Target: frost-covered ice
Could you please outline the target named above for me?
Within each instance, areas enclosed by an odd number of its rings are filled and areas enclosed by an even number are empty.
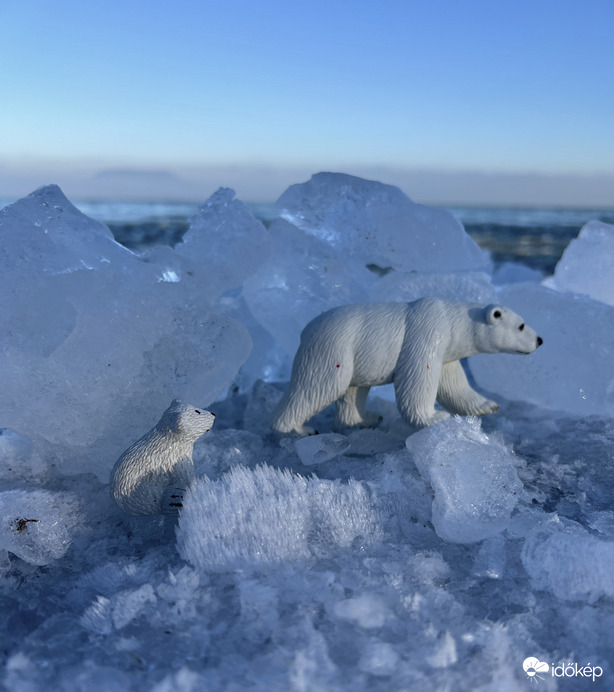
[[[340,548],[346,548],[357,542],[366,545],[382,539],[378,518],[365,485],[351,479],[346,483],[311,478],[261,465],[255,468],[235,467],[218,481],[203,479],[198,481],[185,499],[177,531],[178,551],[184,559],[205,572],[261,567],[325,556]]]
[[[539,690],[605,690],[614,687],[614,600],[613,418],[613,308],[593,288],[607,283],[607,268],[591,263],[593,235],[583,231],[573,287],[560,264],[551,282],[511,264],[493,278],[489,260],[448,213],[413,204],[399,189],[346,176],[322,174],[285,192],[277,205],[282,217],[265,229],[230,191],[221,190],[201,207],[183,244],[135,254],[116,244],[106,228],[77,212],[56,187],[46,187],[0,212],[0,342],[0,598],[2,657],[0,689],[25,691],[367,690],[493,690],[520,692],[533,686],[522,665],[526,659],[601,667],[600,680],[543,677]],[[300,330],[316,313],[347,301],[415,299],[423,294],[508,304],[541,334],[545,344],[531,356],[480,355],[467,360],[471,379],[500,403],[500,413],[478,420],[454,418],[415,434],[401,421],[388,388],[374,389],[368,407],[384,417],[380,428],[333,432],[330,409],[316,417],[317,436],[300,439],[274,437],[267,421],[283,390]],[[179,518],[129,517],[116,508],[108,493],[108,472],[121,452],[151,427],[175,396],[216,412],[216,426],[194,445],[197,475]]]

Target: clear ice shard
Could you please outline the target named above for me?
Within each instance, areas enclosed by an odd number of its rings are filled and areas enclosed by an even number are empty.
[[[543,282],[547,286],[559,291],[569,291],[587,296],[614,307],[614,225],[594,220],[585,224],[580,231],[578,236],[570,242],[556,266],[554,275]]]
[[[317,173],[308,182],[290,186],[276,202],[279,215],[304,231],[324,241],[336,250],[340,256],[363,265],[374,265],[383,270],[390,268],[401,271],[439,272],[476,271],[487,269],[490,265],[489,254],[479,248],[452,214],[443,209],[416,204],[397,187],[342,174],[332,173]]]
[[[453,417],[436,425],[425,428],[407,438],[406,444],[421,475],[430,485],[434,493],[432,508],[432,522],[437,533],[444,540],[456,543],[470,543],[480,541],[503,531],[507,528],[511,515],[523,486],[518,477],[511,452],[499,441],[490,439],[481,429],[481,419]]]
[[[114,462],[126,447],[147,431],[174,397],[205,407],[223,392],[249,354],[252,342],[245,327],[232,319],[213,313],[202,303],[192,302],[185,282],[160,282],[162,267],[135,254],[115,242],[107,228],[83,215],[68,201],[57,186],[48,186],[3,209],[0,215],[0,323],[8,326],[0,332],[0,368],[4,374],[0,411],[2,425],[32,439],[38,453],[50,455],[65,469],[94,472],[106,479]]]

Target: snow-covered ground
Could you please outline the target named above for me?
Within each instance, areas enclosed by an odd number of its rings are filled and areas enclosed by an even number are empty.
[[[597,221],[587,224],[546,281],[511,265],[493,279],[491,261],[448,212],[414,204],[399,189],[342,175],[320,174],[287,190],[277,203],[279,217],[266,229],[231,192],[221,189],[202,206],[180,245],[155,247],[138,256],[116,243],[106,227],[77,211],[56,186],[45,187],[0,211],[0,609],[2,666],[0,688],[13,691],[388,690],[527,690],[610,690],[614,685],[614,516],[612,500],[614,431],[614,227]],[[267,420],[284,387],[302,327],[318,313],[340,304],[373,300],[413,300],[424,295],[508,305],[542,335],[545,344],[531,356],[483,355],[467,360],[475,386],[501,404],[499,413],[482,419],[451,419],[412,435],[399,416],[388,386],[372,392],[369,407],[384,416],[379,428],[333,432],[330,409],[314,419],[320,435],[299,440],[274,437]],[[154,424],[174,397],[216,412],[216,424],[194,447],[198,476],[177,519],[123,515],[108,495],[109,472],[120,454]]]

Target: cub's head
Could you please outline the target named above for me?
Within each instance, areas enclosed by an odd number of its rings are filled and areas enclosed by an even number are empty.
[[[487,326],[485,337],[484,352],[496,353],[527,354],[531,353],[543,343],[542,338],[538,336],[534,330],[524,323],[523,319],[508,308],[494,304],[484,307],[484,318]]]
[[[175,399],[164,413],[157,427],[162,430],[169,431],[184,437],[188,440],[195,441],[212,428],[215,418],[215,414],[201,408],[182,403],[179,399]]]

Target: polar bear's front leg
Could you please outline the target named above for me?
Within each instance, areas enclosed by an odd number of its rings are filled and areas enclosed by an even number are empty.
[[[370,387],[363,387],[349,386],[345,393],[337,402],[337,412],[334,426],[337,430],[349,427],[375,427],[382,421],[382,417],[375,413],[366,411],[366,402]]]
[[[442,365],[441,355],[437,352],[412,343],[408,348],[403,347],[394,376],[394,384],[397,406],[405,422],[415,428],[425,427],[446,419],[451,415],[447,411],[435,411],[435,404]]]
[[[484,415],[496,412],[499,408],[496,402],[487,399],[471,388],[460,361],[452,361],[443,364],[437,394],[437,401],[452,414],[467,415]]]

